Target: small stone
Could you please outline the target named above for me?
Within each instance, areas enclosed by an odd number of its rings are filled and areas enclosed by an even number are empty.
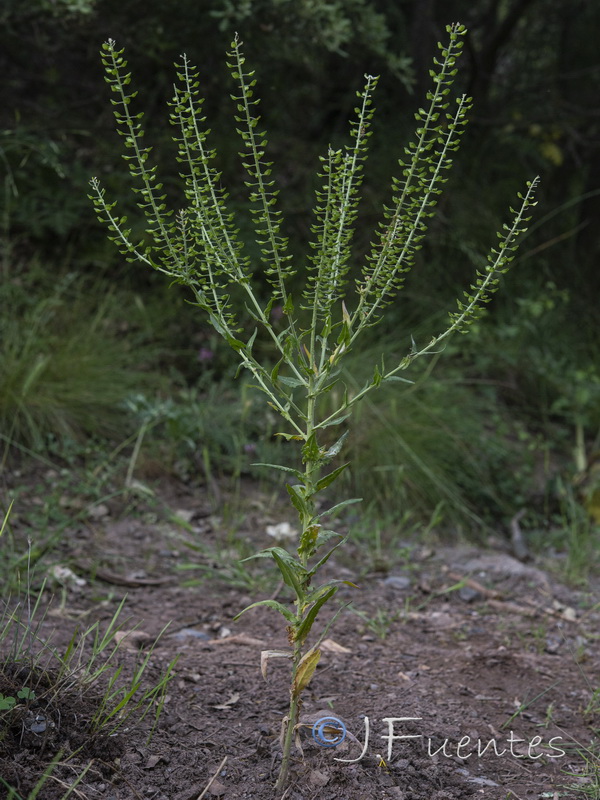
[[[100,504],[92,506],[87,513],[88,518],[95,520],[98,520],[110,515],[110,510],[106,504],[100,503]]]
[[[265,529],[268,536],[280,542],[295,540],[298,538],[298,532],[287,522],[282,522],[274,525],[267,525]]]
[[[545,646],[544,648],[546,653],[552,654],[556,654],[559,650],[561,646],[561,640],[556,637],[552,636],[548,636],[546,639]]]
[[[310,784],[316,787],[322,787],[326,786],[330,779],[330,777],[325,771],[321,770],[312,770],[310,774],[308,779]]]
[[[201,640],[209,640],[212,638],[206,632],[202,631],[192,628],[184,628],[179,631],[173,634],[172,633],[172,637],[178,640],[184,640],[188,638],[193,638]]]
[[[469,783],[471,783],[482,786],[495,787],[499,786],[499,784],[492,780],[484,777],[480,777],[472,776],[469,770],[463,768],[455,770],[460,774],[464,776]]]
[[[209,789],[209,793],[213,796],[219,797],[225,794],[226,788],[223,783],[215,779],[212,783]]]
[[[46,731],[47,727],[46,717],[42,714],[37,714],[33,722],[29,725],[28,729],[33,733],[38,734],[44,733]]]
[[[477,600],[481,599],[482,596],[480,592],[468,586],[462,586],[458,592],[460,599],[467,603],[471,603]]]
[[[50,571],[51,577],[64,586],[68,586],[78,592],[82,587],[86,586],[86,581],[78,576],[68,567],[59,565],[55,565]]]
[[[403,576],[390,576],[383,581],[385,586],[390,587],[396,590],[404,590],[409,588],[411,584],[410,578]]]
[[[141,649],[151,640],[151,636],[147,632],[140,630],[123,630],[115,632],[115,641],[118,645],[123,641],[124,646],[132,650],[137,650]]]

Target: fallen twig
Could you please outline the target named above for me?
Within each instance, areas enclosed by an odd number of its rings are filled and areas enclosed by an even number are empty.
[[[213,775],[204,789],[198,797],[197,800],[202,800],[221,771],[225,765],[227,761],[228,756],[225,756],[217,769]]]
[[[483,596],[487,598],[501,598],[501,593],[495,590],[489,589],[484,586],[480,583],[470,578],[467,578],[459,574],[453,572],[449,572],[448,577],[453,580],[461,583],[478,592]]]

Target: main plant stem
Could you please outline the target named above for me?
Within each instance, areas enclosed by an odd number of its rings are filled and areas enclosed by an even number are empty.
[[[291,754],[301,703],[301,698],[296,686],[296,677],[303,654],[303,642],[296,638],[293,641],[292,671],[290,697],[290,703],[287,718],[287,724],[284,735],[282,761],[276,785],[276,791],[283,791],[287,783]],[[318,477],[320,464],[318,460],[307,456],[305,460],[304,487],[307,499],[308,513],[299,515],[302,529],[301,537],[310,526],[314,515],[315,506],[312,497]],[[307,415],[305,441],[307,443],[314,431],[316,408],[316,399],[314,395],[314,379],[311,375],[308,382]],[[296,617],[298,626],[303,618],[305,609],[298,598],[296,604]],[[299,554],[305,568],[309,559],[301,552]],[[289,629],[290,636],[294,635],[293,629]],[[304,590],[308,588],[309,581],[307,581]]]
[[[302,644],[297,640],[294,645],[291,689],[290,698],[290,704],[288,712],[287,725],[284,736],[282,761],[276,785],[276,791],[283,791],[287,783],[287,779],[291,755],[291,750],[298,718],[298,714],[300,706],[300,697],[294,693],[295,681],[299,663],[302,657]],[[298,615],[301,611],[298,607]]]

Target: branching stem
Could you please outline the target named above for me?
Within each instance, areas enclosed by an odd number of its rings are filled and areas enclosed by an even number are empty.
[[[111,40],[102,48],[107,80],[119,99],[113,102],[118,126],[123,126],[129,172],[138,183],[139,206],[145,218],[147,243],[134,243],[125,218],[115,213],[97,179],[91,179],[92,200],[113,241],[127,258],[158,270],[187,287],[210,324],[237,355],[240,365],[248,370],[288,429],[278,435],[301,444],[300,468],[264,464],[292,476],[286,486],[301,527],[295,554],[276,545],[252,556],[272,558],[294,600],[294,606],[269,599],[251,604],[273,607],[285,620],[290,650],[262,653],[263,675],[269,658],[283,657],[291,661],[290,703],[283,738],[283,756],[276,788],[281,792],[287,785],[303,690],[310,682],[320,656],[320,645],[337,613],[309,646],[308,640],[320,610],[332,600],[342,581],[334,579],[318,584],[323,565],[346,539],[322,523],[323,518],[358,500],[346,499],[323,513],[315,498],[337,480],[348,464],[333,465],[343,448],[348,429],[328,440],[332,431],[346,421],[356,404],[385,381],[394,379],[417,359],[440,349],[451,334],[465,332],[496,290],[500,275],[508,269],[533,204],[537,178],[530,183],[520,205],[499,235],[500,242],[476,276],[444,330],[423,347],[415,346],[390,370],[380,361],[374,368],[373,378],[352,395],[330,391],[342,380],[341,361],[356,344],[360,333],[378,322],[413,263],[464,127],[469,100],[461,96],[452,115],[446,109],[465,30],[459,23],[448,27],[450,42],[435,65],[428,109],[418,109],[416,139],[405,148],[406,159],[400,161],[401,177],[392,181],[392,205],[384,211],[377,238],[355,285],[347,280],[352,261],[352,241],[373,110],[370,104],[377,79],[368,75],[351,129],[351,143],[343,150],[329,149],[321,168],[322,188],[317,193],[312,254],[305,265],[307,278],[296,309],[288,283],[295,273],[283,234],[281,212],[276,209],[278,194],[271,179],[271,163],[265,160],[266,135],[258,130],[253,72],[244,72],[244,59],[237,36],[231,46],[231,69],[241,94],[234,98],[244,147],[241,161],[249,177],[249,213],[259,251],[258,265],[250,264],[214,164],[215,151],[208,148],[197,75],[184,55],[171,105],[171,121],[177,130],[178,162],[184,165],[185,208],[167,210],[154,167],[148,165],[150,148],[142,146],[141,114],[132,115],[128,107],[136,94],[127,91],[131,75]],[[259,330],[276,354],[276,363],[263,363],[254,347]],[[252,276],[260,268],[272,290],[266,304]],[[277,302],[286,321],[280,334],[270,319]],[[245,313],[232,308],[235,287],[242,287]],[[241,333],[246,314],[257,324],[252,333]],[[339,397],[333,408],[324,411],[326,397]]]

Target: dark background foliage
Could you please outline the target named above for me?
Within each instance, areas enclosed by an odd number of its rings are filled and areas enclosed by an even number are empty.
[[[8,0],[1,11],[3,99],[0,121],[2,157],[5,169],[4,218],[12,233],[45,248],[88,239],[95,222],[82,197],[89,171],[112,172],[121,168],[115,157],[116,139],[98,56],[99,45],[110,36],[124,47],[140,91],[139,108],[147,113],[147,127],[161,155],[169,137],[164,102],[170,97],[174,62],[184,50],[199,68],[209,118],[216,131],[226,173],[235,172],[237,144],[232,130],[225,53],[234,30],[243,38],[248,59],[258,74],[265,115],[282,184],[298,191],[285,192],[292,212],[303,214],[306,188],[317,155],[330,140],[343,133],[364,73],[379,74],[376,166],[384,176],[392,169],[415,108],[426,91],[431,60],[447,23],[458,18],[470,28],[459,83],[475,102],[470,135],[448,203],[456,203],[466,185],[476,190],[475,205],[503,209],[514,188],[534,173],[541,172],[543,212],[580,195],[580,202],[540,233],[544,243],[568,233],[578,277],[589,288],[597,287],[597,271],[593,267],[598,246],[593,223],[600,201],[597,191],[600,168],[597,95],[600,12],[592,0],[488,0],[476,4],[464,2],[389,2],[292,0],[178,0],[168,3],[104,0],[33,0],[27,3]],[[385,197],[386,184],[370,188]]]
[[[490,418],[490,408],[523,422],[528,449],[540,436],[560,446],[577,434],[578,457],[575,472],[590,471],[600,423],[597,386],[600,186],[600,55],[600,9],[594,0],[329,0],[60,0],[5,0],[0,11],[2,95],[0,110],[2,296],[15,315],[26,318],[36,291],[46,298],[59,275],[76,273],[74,284],[96,310],[99,299],[122,287],[135,293],[129,312],[119,299],[119,311],[97,325],[99,335],[122,341],[135,368],[170,376],[167,392],[196,383],[199,370],[205,386],[227,374],[227,357],[192,315],[180,313],[185,302],[156,276],[125,263],[108,242],[86,197],[90,175],[98,175],[126,210],[135,210],[99,59],[99,47],[109,36],[125,49],[138,93],[136,109],[146,114],[145,127],[169,197],[178,200],[177,176],[166,107],[179,53],[186,52],[199,69],[207,116],[233,207],[243,211],[245,200],[225,54],[235,31],[243,38],[248,62],[257,72],[261,107],[288,232],[300,257],[308,235],[318,155],[342,138],[365,73],[380,75],[374,136],[356,241],[359,256],[389,195],[389,181],[427,89],[431,61],[450,21],[461,21],[470,29],[457,84],[475,100],[465,141],[417,268],[378,336],[395,352],[410,335],[425,334],[469,280],[492,243],[518,190],[537,173],[543,178],[535,218],[503,291],[473,335],[451,346],[442,379],[471,386],[481,410],[479,433],[470,428],[464,439],[488,441],[487,471],[496,501],[467,487],[471,501],[507,510],[514,485],[501,486],[512,457],[525,464],[524,451],[501,450],[490,444],[493,430],[504,431],[502,420]],[[463,485],[482,475],[481,464],[471,459]],[[3,407],[7,420],[15,403],[4,392]],[[57,311],[51,340],[64,321]],[[515,438],[515,431],[501,433],[505,442]],[[443,403],[431,409],[441,419]],[[68,292],[59,302],[72,305]],[[132,390],[123,380],[123,396]],[[31,374],[22,383],[31,389]]]

